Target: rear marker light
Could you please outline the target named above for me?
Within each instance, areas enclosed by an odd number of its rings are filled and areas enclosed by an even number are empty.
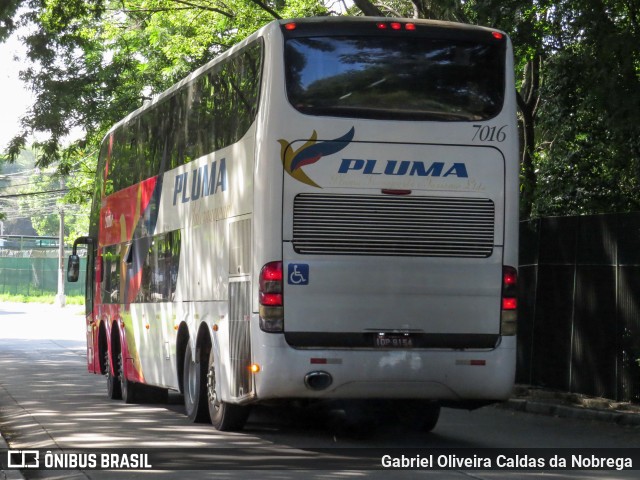
[[[325,365],[329,364],[340,365],[343,363],[341,358],[331,358],[317,357],[314,357],[310,358],[310,364],[314,365],[315,364]]]
[[[391,195],[410,195],[412,192],[412,190],[389,189],[382,189],[381,192],[382,194]]]
[[[389,28],[396,31],[404,29],[408,31],[415,31],[417,26],[413,23],[409,23],[403,24],[399,22],[391,22],[389,23],[383,22],[376,23],[376,27],[381,30],[385,30]]]
[[[494,38],[499,40],[503,39],[504,35],[501,33],[493,30],[492,35]]]
[[[475,359],[473,360],[456,360],[456,365],[478,366],[486,366],[486,360]]]
[[[291,30],[295,30],[297,26],[295,23],[288,23],[284,25],[284,27],[285,29],[291,31]]]

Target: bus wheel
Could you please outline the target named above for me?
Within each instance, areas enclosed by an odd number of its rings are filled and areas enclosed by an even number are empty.
[[[210,419],[214,427],[220,431],[235,431],[242,430],[250,413],[250,406],[245,406],[226,403],[220,399],[216,390],[216,378],[214,364],[214,351],[212,347],[209,357],[206,379],[207,401]]]
[[[420,429],[424,432],[430,432],[434,429],[438,422],[440,414],[441,408],[439,404],[435,403],[430,403],[432,404],[425,405],[422,415]]]
[[[202,361],[194,361],[193,359],[191,343],[187,342],[185,353],[183,375],[183,389],[186,414],[190,421],[195,422],[203,423],[208,421],[208,417],[205,385],[206,385],[206,374],[204,368],[202,368]]]
[[[118,367],[119,379],[121,394],[122,398],[124,402],[129,404],[137,402],[138,392],[138,386],[136,383],[128,381],[126,378],[125,371],[124,358],[121,352],[118,357]]]
[[[401,424],[408,427],[412,427],[422,432],[431,432],[436,426],[439,419],[441,407],[437,402],[420,400],[414,401],[409,400],[396,403],[394,407],[398,419]]]
[[[121,387],[117,374],[115,376],[112,372],[111,366],[110,355],[108,349],[105,349],[103,360],[103,365],[105,373],[107,384],[107,394],[109,399],[118,400],[122,398]]]

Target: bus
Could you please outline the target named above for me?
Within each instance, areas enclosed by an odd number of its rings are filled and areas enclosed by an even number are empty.
[[[106,376],[108,397],[134,403],[149,393],[181,392],[189,420],[210,422],[219,430],[241,430],[254,403],[289,401],[336,403],[349,415],[353,404],[369,413],[413,412],[425,430],[434,428],[442,405],[470,409],[508,398],[515,383],[519,164],[512,48],[508,35],[495,29],[436,21],[378,18],[322,17],[271,22],[120,121],[107,134],[101,146],[88,234],[74,243],[88,245],[86,300],[88,370]],[[70,256],[68,277],[78,275],[77,257]]]

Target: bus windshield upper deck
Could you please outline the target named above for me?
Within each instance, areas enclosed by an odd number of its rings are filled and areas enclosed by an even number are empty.
[[[502,110],[504,98],[505,58],[505,42],[490,35],[482,39],[459,38],[452,40],[419,35],[403,36],[378,30],[379,36],[364,35],[296,37],[286,40],[285,53],[287,90],[289,101],[299,112],[315,115],[345,116],[357,118],[457,121],[476,121],[487,120],[495,116]]]

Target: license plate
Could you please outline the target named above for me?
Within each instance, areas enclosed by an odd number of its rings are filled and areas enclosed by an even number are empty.
[[[376,347],[385,348],[413,348],[413,340],[410,336],[398,335],[386,335],[384,336],[379,336],[375,337],[374,344]]]

